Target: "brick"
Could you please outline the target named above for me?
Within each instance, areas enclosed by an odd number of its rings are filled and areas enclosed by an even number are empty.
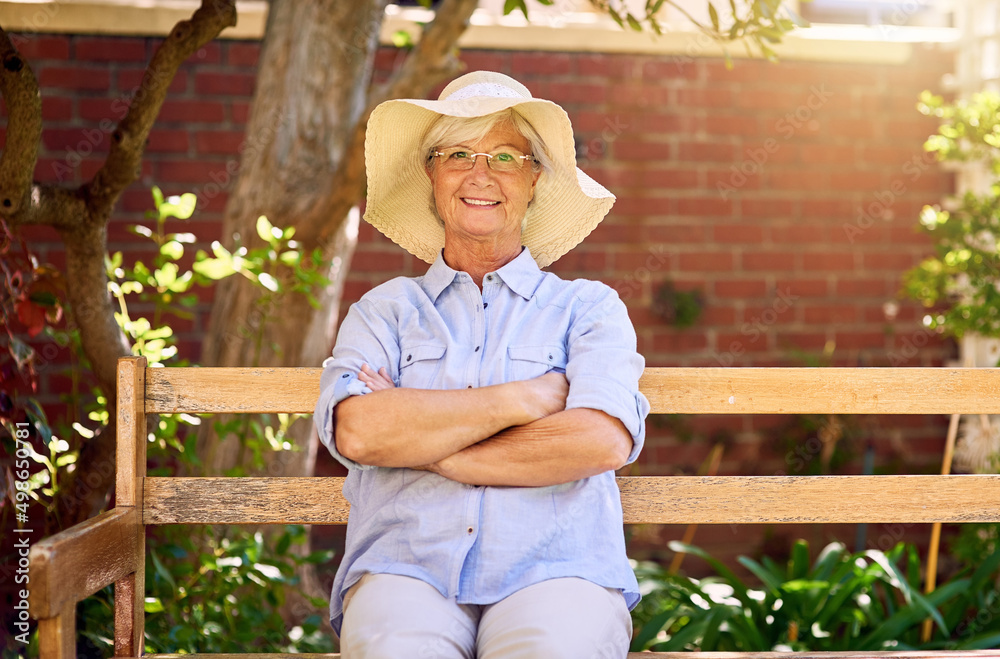
[[[778,279],[775,283],[775,289],[777,293],[786,297],[811,297],[815,298],[826,297],[829,295],[830,285],[826,279],[805,279],[797,277],[793,279]]]
[[[185,159],[183,160],[162,160],[156,163],[157,180],[163,182],[190,183],[207,184],[213,181],[218,185],[225,187],[226,162]]]
[[[713,283],[713,294],[718,297],[723,298],[729,298],[744,299],[765,296],[767,288],[765,282],[758,280],[718,280]]]
[[[654,351],[659,352],[688,353],[688,352],[704,350],[708,348],[708,341],[704,332],[697,330],[680,330],[673,328],[665,328],[664,330],[658,331],[653,335],[652,347]]]
[[[595,76],[616,79],[625,79],[631,77],[634,72],[634,61],[632,57],[614,56],[607,54],[580,54],[575,56],[575,61],[578,74],[584,76]]]
[[[914,254],[902,252],[893,252],[882,250],[875,252],[867,252],[863,254],[862,260],[863,268],[871,270],[883,270],[900,271],[909,269],[917,265],[922,260],[923,255]]]
[[[803,266],[806,271],[853,271],[856,261],[854,252],[841,252],[827,251],[825,252],[809,252],[803,253]]]
[[[261,45],[259,42],[228,42],[226,49],[226,61],[230,66],[241,67],[251,67],[255,68],[258,64]]]
[[[46,121],[64,121],[72,118],[72,99],[65,97],[45,95],[41,100],[42,112],[42,118]]]
[[[76,61],[81,60],[103,62],[144,62],[148,58],[145,40],[133,38],[109,37],[90,38],[86,37],[79,37],[74,40],[73,47]]]
[[[243,131],[199,131],[195,138],[195,142],[198,153],[207,154],[217,154],[234,155],[239,153],[240,148],[244,141],[245,135]]]
[[[675,80],[695,80],[698,76],[698,69],[694,62],[685,57],[670,56],[643,62],[640,75],[645,79],[652,81]]]
[[[78,90],[106,91],[110,89],[110,73],[107,69],[101,68],[75,67],[45,67],[38,76],[40,89],[51,88]]]
[[[467,71],[481,70],[502,71],[509,69],[510,54],[506,52],[494,51],[482,51],[461,49],[460,58],[466,66]]]
[[[672,169],[643,169],[636,174],[631,174],[633,181],[639,186],[645,188],[680,188],[685,189],[694,188],[698,182],[698,173],[692,170]]]
[[[192,65],[219,64],[222,60],[222,50],[221,45],[217,42],[209,42],[200,48],[187,59],[185,64]]]
[[[824,191],[826,187],[826,173],[804,171],[800,168],[793,169],[781,168],[768,168],[766,175],[768,183],[771,188],[782,190],[794,190],[801,191],[805,190]]]
[[[665,224],[657,222],[646,227],[643,236],[643,241],[661,244],[677,244],[692,243],[697,244],[706,242],[707,228],[703,222],[685,223],[675,223]]]
[[[734,60],[732,68],[727,68],[724,59],[713,59],[701,59],[700,63],[705,79],[715,82],[757,82],[766,77],[770,70],[761,67],[759,61],[744,59]]]
[[[86,97],[78,99],[78,116],[82,119],[98,123],[105,120],[111,121],[117,124],[128,112],[128,104],[120,99],[103,97],[93,98]]]
[[[670,213],[670,199],[664,198],[647,198],[627,197],[616,201],[612,213],[617,216],[647,216],[666,215]]]
[[[715,348],[718,353],[715,357],[720,360],[720,365],[731,365],[726,363],[739,364],[739,359],[745,352],[762,352],[768,350],[767,332],[749,326],[746,332],[720,332],[716,334]]]
[[[676,200],[677,210],[678,214],[684,216],[696,216],[729,217],[733,215],[733,203],[716,197],[697,197],[695,198],[680,198]]]
[[[749,251],[742,254],[741,259],[742,269],[750,271],[790,271],[794,270],[796,262],[796,255],[788,252],[768,251]]]
[[[803,312],[803,319],[808,324],[852,323],[858,319],[858,310],[856,306],[847,304],[826,304],[818,305],[812,304],[804,307]]]
[[[818,224],[794,224],[790,225],[770,224],[770,238],[773,243],[793,243],[797,244],[822,243],[827,240],[827,230],[826,226]]]
[[[194,87],[196,93],[207,95],[252,96],[255,85],[255,76],[251,74],[235,73],[231,72],[225,73],[197,72],[195,76]]]
[[[609,97],[615,107],[629,107],[652,108],[660,109],[673,107],[670,88],[658,85],[627,83],[628,84],[617,84],[610,86]]]
[[[725,272],[732,271],[734,264],[734,258],[732,252],[707,252],[685,251],[678,256],[678,266],[681,271],[703,272],[704,271]]]
[[[800,96],[794,93],[776,90],[772,88],[750,89],[743,90],[737,95],[734,107],[741,108],[776,110],[794,112],[796,108],[802,104],[802,100]]]
[[[16,34],[9,34],[11,41],[19,53],[37,70],[34,63],[40,60],[65,60],[70,58],[70,41],[67,36],[39,35]]]
[[[863,158],[859,158],[857,154],[858,149],[853,145],[807,144],[802,144],[799,148],[800,157],[804,164],[842,165],[851,166],[867,161]]]
[[[173,100],[167,99],[161,108],[158,120],[165,123],[181,123],[185,124],[198,123],[222,123],[225,119],[225,106],[222,102],[194,100]]]
[[[147,141],[146,152],[187,152],[189,147],[188,131],[179,130],[160,130],[152,130]]]
[[[665,143],[656,143],[643,140],[636,141],[621,139],[614,142],[612,146],[612,152],[615,159],[624,162],[636,162],[659,161],[668,160],[672,145]]]
[[[731,108],[735,106],[737,97],[730,89],[714,87],[700,87],[696,88],[686,88],[677,90],[677,107],[716,108]]]
[[[706,132],[713,135],[735,135],[751,137],[758,137],[761,133],[760,123],[756,116],[734,114],[726,115],[711,114],[703,119]]]
[[[759,169],[755,173],[748,175],[739,171],[735,165],[731,165],[727,170],[706,170],[705,175],[706,181],[705,185],[707,189],[714,190],[723,198],[727,199],[736,193],[756,190],[760,189],[760,182]]]
[[[842,199],[804,199],[800,202],[801,208],[802,216],[813,220],[833,218],[840,219],[846,222],[855,220],[856,211],[856,205],[849,200],[841,198]]]
[[[717,224],[712,227],[712,238],[714,242],[724,244],[728,243],[746,245],[752,245],[761,243],[763,239],[763,227],[759,225],[748,224],[744,223],[724,224]]]
[[[856,171],[849,171],[847,172],[830,172],[828,178],[828,189],[833,190],[868,192],[878,189],[882,185],[881,177],[868,172]]]
[[[56,152],[71,151],[79,154],[84,157],[95,151],[107,151],[110,144],[108,134],[98,128],[77,128],[67,129],[53,128],[42,131],[42,144],[50,151]]]
[[[751,199],[743,198],[739,203],[742,217],[771,219],[778,218],[785,218],[794,217],[795,209],[795,204],[793,201],[784,199]]]
[[[696,142],[680,142],[678,152],[678,157],[681,162],[695,161],[700,162],[733,162],[736,158],[736,151],[732,144],[722,143]]]
[[[828,339],[826,334],[822,332],[786,331],[779,331],[776,335],[775,342],[779,349],[784,350],[821,350],[825,348]]]
[[[836,296],[842,298],[868,298],[885,299],[896,292],[898,283],[891,287],[884,278],[866,277],[868,278],[839,278],[835,287]]]
[[[879,122],[870,118],[859,119],[845,118],[831,118],[829,121],[829,128],[830,134],[835,135],[841,138],[874,140],[879,136],[884,134],[879,124]]]
[[[533,76],[537,75],[541,76],[564,75],[572,72],[573,64],[571,55],[564,53],[530,52],[513,52],[511,58],[511,74],[516,78],[525,74]]]
[[[841,332],[839,331],[835,333],[835,340],[837,349],[866,349],[885,348],[887,342],[886,335],[882,332]]]
[[[607,85],[573,82],[551,82],[544,85],[536,85],[532,87],[539,87],[543,90],[536,96],[548,99],[560,104],[572,104],[576,103],[590,105],[605,103],[608,99],[608,89]]]

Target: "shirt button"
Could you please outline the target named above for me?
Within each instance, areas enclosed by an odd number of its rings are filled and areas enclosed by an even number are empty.
[[[351,377],[349,373],[345,373],[340,377],[345,378]]]
[[[406,360],[407,362],[411,361],[412,357],[412,353],[411,355],[407,355]]]
[[[480,346],[476,346],[475,350],[474,351],[474,352],[478,352],[480,350]]]
[[[467,528],[467,533],[471,535],[472,534],[474,533],[474,528],[471,526]]]
[[[493,276],[491,275],[487,275],[486,277],[487,281],[493,281]]]
[[[488,302],[484,302],[483,307],[484,309],[488,307]]]
[[[473,389],[473,384],[472,386],[471,384],[466,387],[471,389],[472,387]]]
[[[553,359],[553,355],[551,354],[549,354],[548,357],[549,360],[552,360]]]

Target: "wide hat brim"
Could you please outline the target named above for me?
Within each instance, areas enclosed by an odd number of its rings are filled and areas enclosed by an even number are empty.
[[[519,113],[530,122],[546,144],[554,171],[546,171],[540,178],[527,213],[527,225],[521,239],[541,268],[549,265],[582,241],[600,223],[615,201],[613,194],[576,167],[575,148],[571,123],[565,111],[552,101],[531,98],[524,86],[505,75],[487,72],[477,72],[460,77],[442,92],[442,100],[399,99],[382,103],[372,113],[367,124],[365,153],[368,182],[367,206],[364,219],[404,249],[428,263],[433,263],[445,243],[444,229],[431,208],[431,182],[424,168],[424,155],[419,152],[424,136],[440,116],[479,117],[516,107]],[[472,80],[473,84],[463,85],[463,80]]]

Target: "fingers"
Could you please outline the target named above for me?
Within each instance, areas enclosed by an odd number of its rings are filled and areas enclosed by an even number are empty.
[[[363,364],[357,377],[373,391],[395,388],[395,384],[389,376],[386,367],[380,368],[378,372],[374,371],[368,364]]]

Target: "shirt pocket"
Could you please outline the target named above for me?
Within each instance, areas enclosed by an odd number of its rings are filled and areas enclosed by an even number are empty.
[[[554,370],[564,374],[567,361],[565,350],[560,346],[556,345],[542,345],[538,346],[508,346],[508,381],[526,380],[541,376],[550,371]]]
[[[410,388],[434,388],[435,380],[441,368],[446,347],[442,344],[418,344],[420,345],[401,346],[399,372],[399,386]]]

